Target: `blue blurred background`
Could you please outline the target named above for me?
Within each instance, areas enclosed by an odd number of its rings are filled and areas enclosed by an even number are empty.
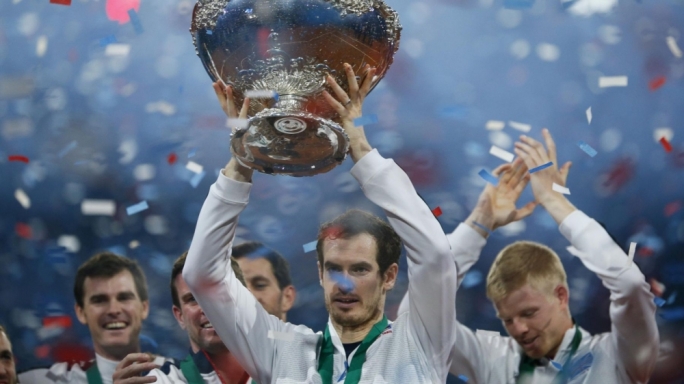
[[[168,280],[173,260],[188,248],[201,204],[219,169],[229,160],[229,130],[188,32],[193,3],[189,0],[75,0],[68,6],[33,0],[1,0],[0,7],[0,322],[9,329],[21,370],[91,354],[88,330],[75,319],[71,284],[78,265],[98,250],[108,249],[138,260],[148,275],[152,312],[143,329],[145,349],[180,358],[187,351],[187,337],[172,318]],[[503,161],[487,153],[492,144],[510,151],[519,134],[515,122],[531,125],[530,135],[539,139],[541,127],[549,127],[557,142],[560,162],[573,161],[568,184],[574,204],[601,222],[626,250],[632,241],[638,244],[635,259],[662,301],[657,315],[661,333],[661,355],[652,383],[684,383],[684,144],[684,61],[678,48],[684,46],[684,1],[582,0],[564,2],[545,0],[390,0],[388,4],[398,11],[404,26],[400,49],[387,76],[366,100],[365,114],[377,114],[380,122],[366,127],[371,143],[404,168],[429,206],[443,210],[439,219],[445,231],[452,231],[468,214],[484,184],[477,171],[494,168]],[[351,159],[329,173],[309,179],[256,175],[250,204],[241,217],[238,237],[261,241],[285,254],[290,263],[299,298],[288,319],[321,330],[327,321],[313,253],[304,253],[302,246],[315,239],[318,225],[352,207],[380,213],[364,196],[349,173]],[[496,231],[458,293],[458,318],[472,328],[503,330],[484,294],[483,280],[496,253],[509,242],[520,239],[540,240],[556,249],[567,268],[574,316],[589,332],[609,332],[609,295],[598,279],[565,249],[568,245],[549,215],[539,208],[529,219]],[[116,214],[92,216],[81,213],[83,199],[113,200]],[[388,299],[388,313],[394,314],[407,285],[404,259],[399,283]],[[599,88],[600,76],[628,76],[627,87]],[[130,216],[125,208],[145,200],[150,208]],[[577,146],[580,139],[598,151],[592,159]],[[202,165],[205,173],[197,175],[184,167],[190,160]],[[139,28],[129,21],[128,9],[138,10]],[[669,153],[658,141],[664,135],[674,147]],[[12,155],[28,156],[29,164],[9,160]],[[492,131],[492,120],[505,122],[505,128]],[[62,326],[49,326],[56,317]],[[522,200],[533,198],[528,190]]]

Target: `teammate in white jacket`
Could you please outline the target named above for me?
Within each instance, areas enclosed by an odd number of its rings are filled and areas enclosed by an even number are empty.
[[[358,211],[346,214],[321,231],[318,244],[319,272],[330,317],[325,333],[316,333],[304,326],[295,326],[269,315],[244,286],[240,284],[224,261],[229,255],[239,213],[246,207],[251,186],[251,171],[231,160],[212,187],[201,211],[183,275],[194,295],[223,340],[249,374],[262,384],[273,383],[443,383],[447,377],[449,353],[454,343],[454,310],[456,270],[450,255],[449,244],[432,212],[418,196],[405,173],[391,160],[384,159],[367,143],[362,127],[354,127],[353,119],[360,116],[363,99],[369,90],[375,70],[369,69],[360,88],[357,84],[353,71],[347,66],[346,70],[350,86],[350,98],[332,79],[328,80],[341,103],[326,94],[328,101],[338,110],[351,143],[350,155],[356,163],[351,172],[369,199],[384,209],[392,227],[372,216]],[[383,312],[386,293],[395,286],[401,242],[399,236],[406,246],[410,279],[409,290],[416,299],[410,303],[415,310],[389,324]]]
[[[536,384],[561,383],[647,383],[657,357],[659,341],[655,318],[655,305],[644,276],[600,225],[572,206],[565,196],[552,189],[553,182],[564,187],[570,163],[558,170],[554,143],[548,131],[543,130],[548,150],[535,140],[523,135],[515,150],[520,157],[513,166],[503,172],[497,187],[487,185],[472,215],[449,236],[456,263],[461,276],[476,262],[489,232],[481,227],[493,229],[526,216],[531,206],[516,211],[515,204],[525,184],[524,171],[552,161],[553,166],[530,175],[535,198],[559,224],[561,233],[579,250],[578,256],[587,268],[596,273],[611,292],[610,316],[613,324],[611,332],[593,336],[573,322],[569,309],[569,293],[564,270],[557,255],[539,243],[517,242],[503,249],[494,262],[487,278],[487,293],[510,336],[505,338],[497,333],[479,330],[475,332],[456,322],[457,340],[452,352],[453,362],[449,372],[467,377],[469,383],[532,383]],[[410,311],[409,305],[403,301],[401,311]],[[526,167],[515,168],[523,160]]]

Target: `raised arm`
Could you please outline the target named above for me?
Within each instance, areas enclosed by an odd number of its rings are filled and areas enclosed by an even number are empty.
[[[551,167],[532,175],[531,180],[534,193],[536,198],[559,224],[561,233],[581,252],[579,258],[587,268],[597,274],[604,286],[610,290],[610,314],[612,325],[610,341],[618,359],[617,363],[635,383],[646,383],[652,372],[658,355],[659,339],[655,316],[656,309],[651,292],[643,274],[624,252],[611,238],[602,226],[574,207],[565,196],[552,190],[552,184],[559,177],[557,168]],[[547,149],[540,143],[533,139],[523,136],[520,143],[516,143],[516,151],[526,162],[530,168],[555,160],[555,145],[548,131],[543,130]]]
[[[275,349],[274,341],[267,337],[269,330],[281,331],[286,325],[276,318],[268,314],[249,291],[236,277],[230,265],[230,255],[239,215],[248,203],[251,181],[252,171],[242,166],[233,158],[219,175],[217,180],[211,187],[200,213],[183,272],[183,277],[203,311],[223,341],[247,372],[261,383],[271,382],[270,377]],[[232,105],[232,95],[215,84],[215,89],[225,111],[226,96]],[[241,114],[246,117],[246,100]]]

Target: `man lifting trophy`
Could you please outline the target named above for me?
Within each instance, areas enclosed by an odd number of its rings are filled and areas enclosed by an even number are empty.
[[[240,164],[265,173],[298,176],[310,176],[329,171],[345,159],[350,141],[339,123],[339,117],[323,97],[323,91],[329,88],[325,76],[330,75],[348,92],[348,83],[343,63],[349,63],[362,78],[367,75],[360,71],[368,65],[376,68],[372,88],[385,76],[398,48],[401,28],[397,14],[381,0],[199,0],[194,9],[191,32],[197,53],[213,81],[221,81],[232,88],[236,103],[241,104],[247,95],[250,99],[248,121],[236,128],[231,141],[231,151]]]

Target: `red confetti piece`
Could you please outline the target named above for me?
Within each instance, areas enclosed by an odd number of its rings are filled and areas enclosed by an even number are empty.
[[[177,155],[174,153],[170,153],[167,158],[167,162],[172,165],[177,161]]]
[[[50,3],[55,4],[70,6],[71,4],[71,0],[50,0]]]
[[[25,239],[31,239],[32,237],[32,230],[30,226],[26,224],[22,223],[17,223],[15,226],[15,231],[17,235]]]
[[[649,87],[651,91],[654,91],[658,89],[663,86],[666,82],[666,78],[663,76],[661,76],[654,79],[649,83]]]
[[[34,350],[34,355],[40,359],[44,359],[48,357],[50,354],[50,346],[48,345],[40,345],[42,346],[37,346]]]
[[[70,328],[72,325],[72,321],[71,317],[67,315],[61,316],[54,316],[46,317],[42,319],[42,323],[44,327],[49,327]]]
[[[25,156],[21,155],[11,155],[7,157],[10,162],[23,162],[28,164],[29,162],[29,158]]]
[[[432,210],[433,215],[436,217],[438,217],[442,215],[442,211],[440,207],[436,207],[436,208]]]
[[[659,140],[662,145],[667,153],[669,153],[672,151],[672,147],[665,137],[663,137]]]
[[[682,203],[679,201],[674,201],[670,203],[668,203],[665,207],[664,212],[666,217],[669,217],[678,212],[682,207]]]

